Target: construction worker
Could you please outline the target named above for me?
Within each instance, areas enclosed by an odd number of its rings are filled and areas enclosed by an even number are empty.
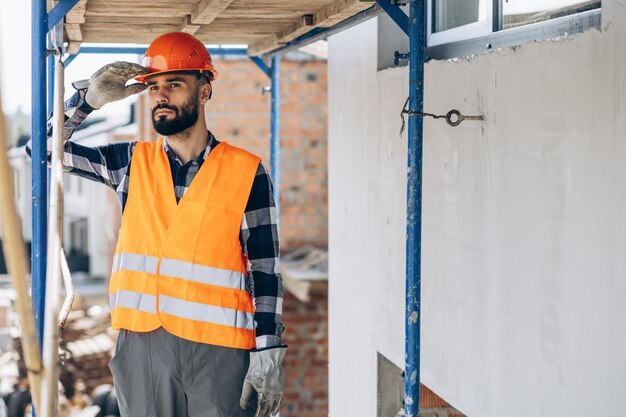
[[[280,343],[283,327],[281,320],[283,290],[278,266],[279,247],[271,180],[259,157],[217,139],[207,128],[204,114],[217,74],[207,49],[198,39],[186,33],[167,33],[156,38],[146,51],[143,66],[122,61],[104,66],[88,79],[74,83],[77,92],[66,103],[65,140],[93,110],[147,89],[154,129],[163,137],[156,142],[133,141],[88,148],[67,140],[64,147],[65,171],[103,183],[115,189],[123,212],[109,289],[112,325],[119,333],[115,354],[110,363],[122,417],[194,417],[267,416],[277,414],[284,389],[284,375],[281,364],[287,348]],[[139,82],[127,85],[131,78]]]

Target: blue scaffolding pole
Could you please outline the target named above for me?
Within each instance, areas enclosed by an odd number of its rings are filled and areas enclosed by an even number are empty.
[[[46,7],[46,2],[41,0],[32,0],[31,20],[32,30],[31,72],[32,77],[31,110],[32,118],[31,122],[32,188],[32,233],[31,258],[32,300],[36,326],[38,331],[39,349],[43,348],[43,337],[46,283],[47,216],[48,190],[47,148],[46,123],[47,112],[52,110],[52,94],[54,83],[54,59],[48,57],[48,50],[46,40],[48,33],[79,0],[62,0],[48,13]],[[36,417],[36,411],[33,406],[32,415]]]
[[[409,58],[408,145],[407,195],[406,269],[405,342],[405,377],[404,416],[409,417],[417,417],[419,413],[420,363],[421,283],[421,241],[423,133],[423,116],[424,63],[425,28],[426,18],[425,0],[410,0],[408,18],[397,4],[392,4],[391,0],[377,0],[377,3],[409,37],[409,54],[398,54]]]
[[[31,255],[32,292],[35,320],[39,333],[40,349],[43,345],[43,321],[46,267],[47,194],[46,132],[46,62],[47,50],[46,46],[47,22],[48,18],[45,1],[32,0],[32,118],[31,124],[32,146],[32,235]]]
[[[423,110],[424,74],[425,0],[411,0],[408,25],[409,41],[409,104],[408,127],[408,167],[407,190],[407,231],[406,254],[406,328],[405,351],[406,362],[405,367],[405,417],[418,417],[419,408],[420,366],[421,279],[421,238],[422,190],[423,118],[421,114]]]
[[[271,109],[270,116],[271,120],[270,149],[270,156],[271,172],[273,187],[273,195],[276,207],[276,223],[279,227],[280,209],[279,199],[280,171],[280,118],[280,61],[281,57],[278,55],[272,57],[271,76]]]
[[[271,102],[270,113],[270,162],[271,176],[273,187],[273,197],[275,202],[276,214],[276,224],[279,225],[280,203],[279,199],[280,181],[280,63],[281,55],[273,55],[271,58],[271,67],[268,67],[266,63],[259,57],[249,57],[270,79]]]

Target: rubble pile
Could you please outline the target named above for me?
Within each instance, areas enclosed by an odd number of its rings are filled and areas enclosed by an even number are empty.
[[[83,310],[74,310],[70,314],[64,328],[61,331],[61,340],[59,346],[59,352],[61,364],[59,378],[67,398],[72,398],[75,393],[75,387],[80,380],[85,387],[85,392],[90,393],[98,386],[104,384],[112,384],[112,378],[108,365],[114,349],[116,334],[110,327],[110,318],[108,312],[104,312],[90,316]],[[18,363],[19,375],[25,377],[26,375],[21,346],[21,340],[17,336],[13,341],[13,346],[20,355]]]
[[[85,391],[91,393],[93,389],[102,384],[112,384],[112,376],[108,367],[114,349],[116,334],[110,329],[110,317],[108,312],[90,316],[80,310],[71,313],[61,333],[60,352],[62,362],[61,367],[60,380],[64,387],[67,398],[71,398],[74,393],[68,391],[73,389],[77,381],[82,380],[86,387]]]

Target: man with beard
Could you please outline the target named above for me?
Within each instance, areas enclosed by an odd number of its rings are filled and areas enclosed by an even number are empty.
[[[156,38],[146,52],[142,66],[121,61],[104,66],[89,79],[73,83],[78,91],[66,103],[65,139],[69,139],[74,131],[93,110],[147,89],[154,129],[163,137],[156,142],[135,141],[94,147],[85,147],[71,141],[65,143],[64,164],[68,172],[106,184],[116,191],[123,215],[109,288],[112,327],[120,331],[114,356],[110,363],[122,416],[169,417],[193,417],[268,416],[278,411],[284,388],[282,364],[286,348],[281,343],[282,326],[281,319],[283,290],[278,269],[279,245],[270,177],[258,157],[215,138],[207,128],[204,113],[212,94],[212,84],[217,74],[207,50],[199,40],[185,33],[169,33]],[[139,82],[126,85],[132,77]]]

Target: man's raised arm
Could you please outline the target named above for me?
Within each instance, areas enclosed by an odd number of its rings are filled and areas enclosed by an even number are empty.
[[[72,97],[65,102],[64,145],[64,154],[63,163],[65,171],[103,183],[115,189],[120,179],[116,172],[128,165],[134,143],[127,143],[112,144],[95,147],[88,147],[69,141],[75,130],[80,126],[90,113],[110,102],[121,100],[129,96],[143,91],[147,86],[142,83],[126,85],[128,80],[147,72],[145,68],[137,64],[119,61],[104,66],[97,71],[88,79],[77,81],[72,84],[77,90]],[[51,157],[52,119],[51,114],[47,126],[47,154],[49,162]],[[31,156],[31,140],[26,144],[26,152]]]

